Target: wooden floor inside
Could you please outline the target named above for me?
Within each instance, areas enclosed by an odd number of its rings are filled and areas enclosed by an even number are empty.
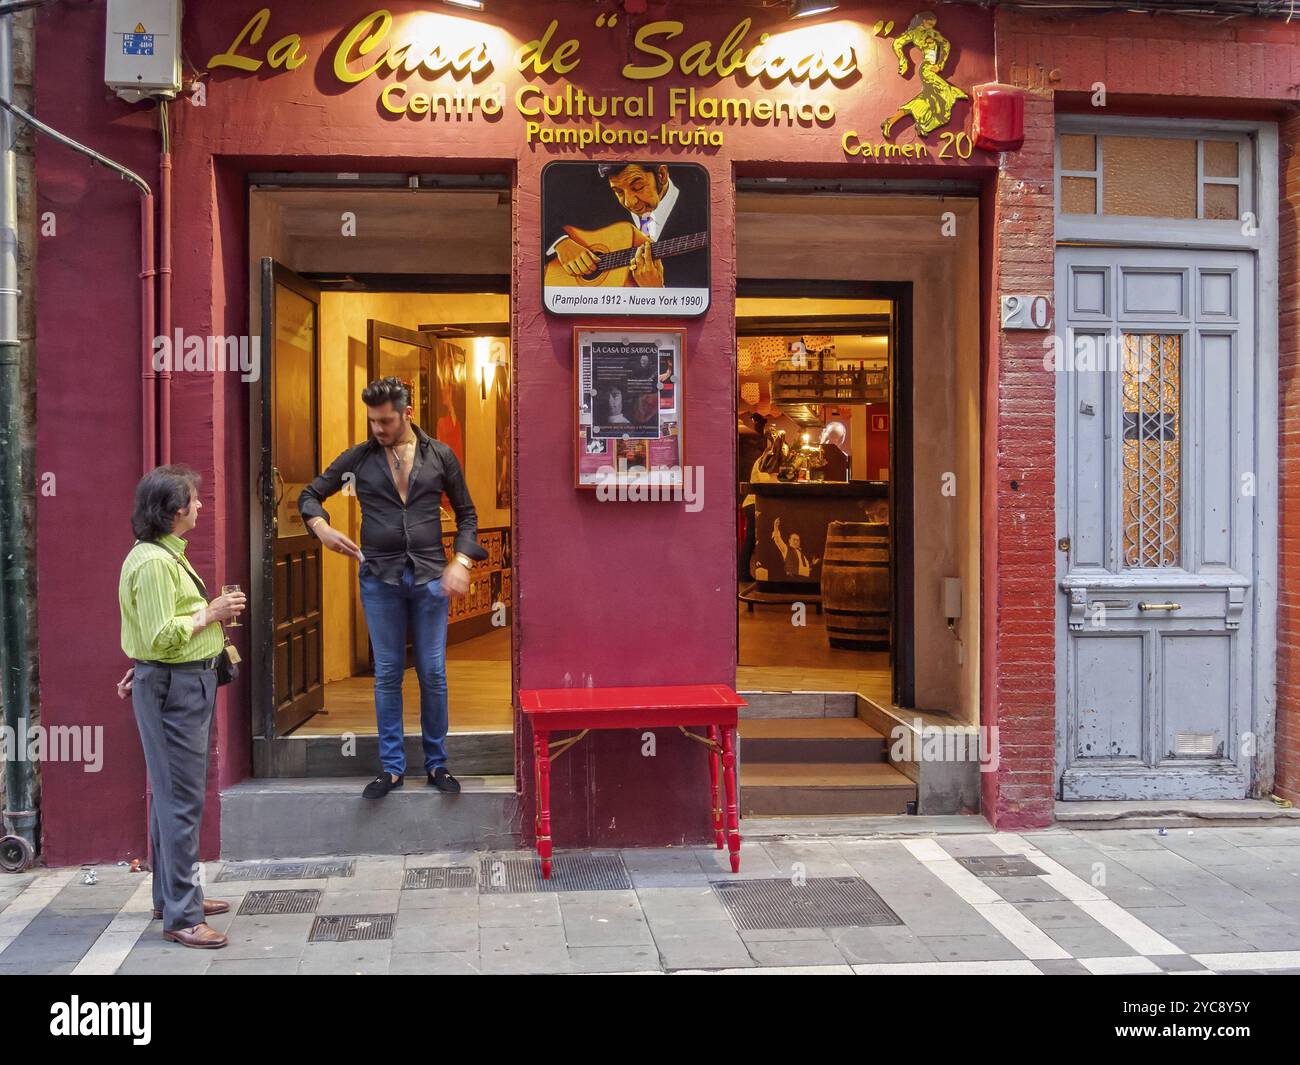
[[[854,691],[878,702],[889,703],[891,698],[890,653],[843,650],[831,647],[825,630],[824,617],[809,607],[802,626],[793,625],[791,608],[789,604],[756,605],[751,615],[743,602],[739,604],[739,661],[736,685],[737,691]]]
[[[739,604],[739,662],[735,687],[741,691],[853,691],[888,705],[892,689],[888,652],[859,652],[830,648],[822,616],[810,609],[802,626],[792,625],[789,605],[758,605],[752,614]],[[505,627],[448,647],[449,732],[513,731],[510,629]],[[325,709],[294,732],[295,736],[328,736],[349,733],[373,735],[376,730],[372,676],[360,675],[326,684]],[[406,730],[419,728],[419,692],[414,670],[408,670],[403,684]]]
[[[512,732],[513,724],[510,648],[510,627],[501,627],[481,636],[447,646],[446,667],[448,683],[449,731],[455,733],[494,731]],[[362,675],[327,683],[325,693],[325,713],[317,714],[292,734],[299,737],[339,735],[345,733],[373,735],[376,731],[373,680],[371,675]],[[419,729],[419,688],[414,669],[407,669],[403,686],[404,725],[407,732]]]

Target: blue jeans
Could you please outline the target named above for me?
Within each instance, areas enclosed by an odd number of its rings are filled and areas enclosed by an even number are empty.
[[[358,580],[375,663],[375,701],[382,769],[402,777],[406,767],[403,724],[403,685],[408,630],[412,643],[420,691],[422,736],[426,771],[430,772],[446,763],[445,737],[448,729],[448,711],[445,654],[449,602],[439,580],[417,585],[413,579],[413,569],[408,562],[399,585],[391,585],[367,574],[364,564]]]

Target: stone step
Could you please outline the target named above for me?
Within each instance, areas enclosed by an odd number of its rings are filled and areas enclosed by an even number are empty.
[[[404,854],[456,850],[514,849],[520,846],[522,816],[512,775],[475,776],[457,774],[463,792],[448,796],[427,785],[423,772],[407,774],[403,787],[378,800],[364,800],[361,793],[370,777],[249,779],[221,791],[221,857],[232,860],[362,854]]]
[[[853,764],[833,763],[809,764],[787,764],[747,763],[742,766],[740,803],[743,816],[887,815],[907,813],[907,803],[915,801],[917,794],[914,783],[897,770],[884,763]]]
[[[747,703],[739,712],[742,719],[763,718],[800,718],[855,717],[858,697],[854,692],[786,691],[738,691]]]
[[[372,733],[349,736],[346,744],[344,735],[292,735],[269,741],[258,739],[254,741],[254,772],[261,777],[347,778],[372,768],[377,772],[380,762],[378,736]],[[450,732],[445,741],[449,767],[455,775],[487,776],[512,775],[514,771],[514,734],[507,731]],[[407,724],[404,745],[408,766],[419,768],[425,763],[419,727]]]
[[[739,725],[741,758],[746,766],[768,763],[878,763],[887,761],[885,737],[858,718],[821,718],[743,719]]]

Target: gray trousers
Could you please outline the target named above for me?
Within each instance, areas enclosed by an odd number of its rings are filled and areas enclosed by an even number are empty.
[[[150,829],[153,858],[153,906],[162,911],[165,931],[188,928],[204,922],[199,859],[199,832],[206,790],[210,737],[217,684],[215,670],[176,669],[136,662],[132,691],[133,707],[142,742],[152,793]]]

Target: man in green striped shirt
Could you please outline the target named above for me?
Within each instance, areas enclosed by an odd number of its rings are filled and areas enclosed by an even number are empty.
[[[189,947],[218,948],[226,946],[227,938],[207,924],[205,917],[229,911],[228,902],[204,899],[198,871],[199,831],[205,798],[211,729],[217,683],[216,665],[226,643],[221,623],[243,611],[245,598],[239,591],[207,602],[205,586],[186,559],[184,535],[195,527],[201,507],[197,474],[183,466],[163,466],[147,473],[137,487],[131,525],[137,541],[125,559],[119,581],[122,650],[135,664],[119,686],[121,696],[130,693],[152,787],[150,818],[155,918],[164,920],[164,938]]]
[[[177,561],[177,555],[188,565],[185,555],[186,541],[174,533],[166,533],[155,542],[138,541],[124,560],[119,583],[119,601],[122,621],[121,644],[124,654],[133,660],[172,663],[198,661],[213,658],[222,651],[224,640],[222,627],[207,616],[207,601]]]

